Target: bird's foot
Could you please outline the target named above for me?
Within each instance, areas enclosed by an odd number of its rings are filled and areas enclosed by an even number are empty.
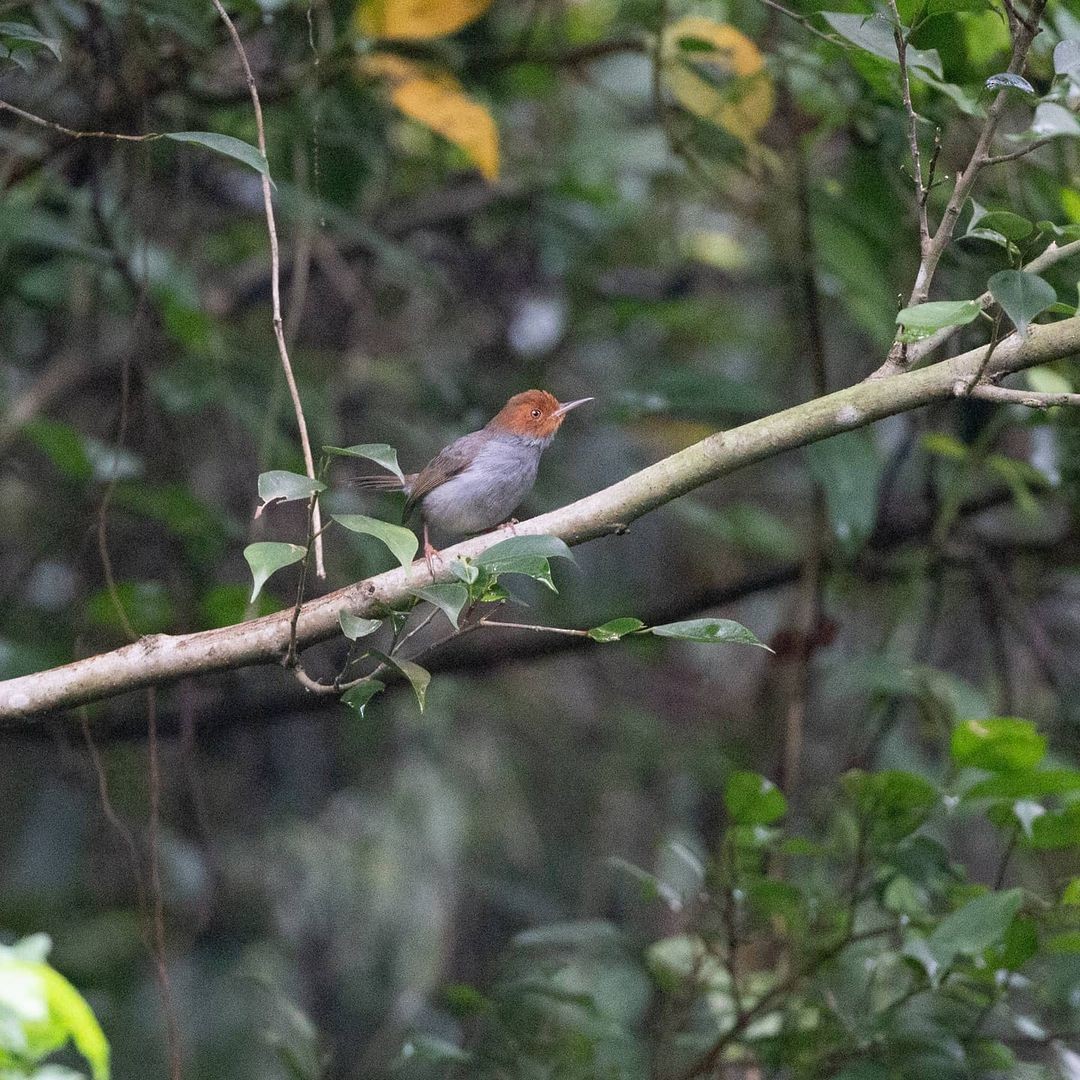
[[[444,565],[440,551],[432,545],[426,538],[423,545],[424,559],[429,572],[434,578],[435,574],[435,561],[437,560],[440,565]]]
[[[500,530],[507,529],[514,535],[516,535],[516,526],[519,522],[519,520],[515,518],[510,518],[505,522],[496,527]]]

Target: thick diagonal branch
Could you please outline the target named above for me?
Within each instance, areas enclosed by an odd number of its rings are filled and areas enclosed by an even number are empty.
[[[606,534],[681,495],[744,466],[892,415],[951,398],[958,381],[970,379],[985,358],[985,345],[939,363],[886,378],[867,381],[705,439],[589,497],[517,525],[517,534],[552,534],[573,545]],[[291,610],[233,626],[181,636],[152,635],[132,645],[56,668],[0,683],[0,720],[12,720],[104,698],[183,677],[240,668],[252,664],[282,662],[290,640]],[[432,581],[422,561],[346,587],[302,605],[295,636],[301,648],[339,634],[338,615],[341,610],[368,617]],[[1031,327],[1027,339],[1013,334],[996,349],[988,374],[991,378],[1080,352],[1080,316],[1056,323]],[[443,551],[444,566],[435,577],[450,579],[449,566],[457,556],[475,556],[505,536],[498,532],[472,539]]]

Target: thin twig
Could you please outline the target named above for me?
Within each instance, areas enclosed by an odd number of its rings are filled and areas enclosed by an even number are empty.
[[[9,112],[31,123],[57,132],[74,139],[90,138],[136,142],[152,141],[165,137],[164,133],[129,134],[101,131],[87,131],[72,129],[29,112],[0,99],[0,110]]]
[[[1022,148],[1012,152],[999,155],[988,156],[983,164],[987,167],[1007,162],[1018,159],[1052,142],[1052,137],[1047,137],[1033,142]]]
[[[307,475],[314,481],[315,470],[305,415],[290,360],[283,327],[281,304],[279,244],[275,222],[269,167],[260,174],[271,253],[271,283],[273,328],[279,354],[296,417]],[[256,123],[258,147],[263,158],[267,159],[267,146],[261,105],[255,80],[241,39],[232,20],[219,0],[212,0],[213,5],[227,28],[242,66],[251,96]],[[326,578],[321,535],[321,511],[316,502],[314,512],[316,574],[321,578]]]
[[[588,631],[583,630],[499,621],[494,621],[487,618],[481,620],[475,625],[487,627],[496,627],[518,629],[552,633],[580,637],[590,637]]]
[[[1041,410],[1062,406],[1080,406],[1080,393],[1046,393],[1002,387],[987,383],[981,383],[971,388],[962,382],[958,382],[955,390],[956,396],[969,396],[985,400],[1018,405]]]
[[[900,72],[902,95],[908,122],[908,138],[913,167],[913,176],[916,188],[920,238],[920,251],[924,259],[928,251],[930,238],[927,210],[928,187],[924,184],[918,138],[918,117],[913,106],[907,62],[907,43],[897,6],[896,0],[889,0],[889,7],[893,21],[893,32]]]
[[[1000,310],[995,318],[991,338],[984,356],[979,365],[967,382],[966,394],[969,395],[981,383],[990,363],[994,352],[1000,341],[1000,331],[1003,314]]]
[[[820,30],[806,17],[782,5],[774,0],[760,0],[761,3],[798,23],[805,29],[819,38],[839,47],[843,47],[843,43],[836,37]]]

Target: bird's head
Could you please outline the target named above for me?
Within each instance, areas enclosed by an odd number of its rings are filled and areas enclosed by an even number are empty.
[[[523,438],[546,442],[553,438],[569,411],[593,399],[588,397],[561,404],[551,393],[533,389],[514,395],[488,424],[489,429],[512,434]]]

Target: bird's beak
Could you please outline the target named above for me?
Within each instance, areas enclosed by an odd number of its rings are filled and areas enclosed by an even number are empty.
[[[551,414],[553,418],[561,417],[573,409],[595,399],[592,397],[587,397],[569,402],[560,404],[558,408]]]

